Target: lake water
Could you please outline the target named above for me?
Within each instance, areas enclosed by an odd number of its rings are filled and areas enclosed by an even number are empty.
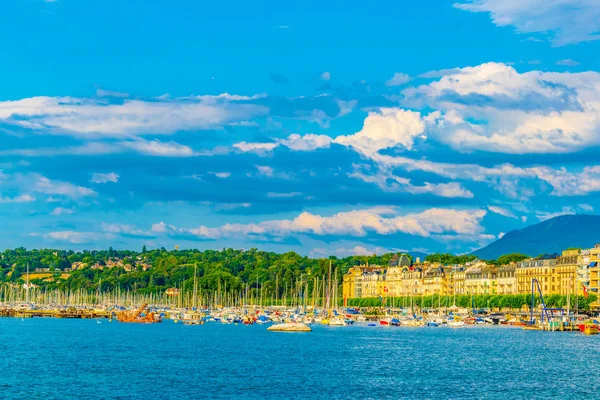
[[[286,333],[268,332],[264,326],[243,326],[212,324],[189,326],[169,322],[151,325],[130,325],[104,320],[99,324],[94,320],[18,319],[0,318],[0,397],[21,399],[116,398],[128,399],[245,398],[344,399],[425,398],[578,398],[598,396],[600,388],[600,336],[588,337],[581,334],[536,332],[504,327],[431,328],[331,327],[315,326],[312,333]]]

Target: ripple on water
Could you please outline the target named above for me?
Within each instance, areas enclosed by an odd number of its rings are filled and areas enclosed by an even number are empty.
[[[600,338],[568,333],[551,333],[502,327],[452,329],[446,328],[406,328],[353,326],[345,328],[314,327],[313,332],[296,334],[268,332],[264,326],[243,326],[210,324],[192,327],[167,322],[155,325],[101,324],[84,320],[33,319],[29,320],[0,319],[0,369],[2,373],[0,388],[3,398],[111,398],[146,399],[155,396],[163,398],[259,398],[332,399],[355,398],[369,399],[396,398],[579,398],[596,394],[600,388],[596,377],[599,373]]]

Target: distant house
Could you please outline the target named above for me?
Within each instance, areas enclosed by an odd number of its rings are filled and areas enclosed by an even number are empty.
[[[82,262],[75,262],[71,264],[71,270],[77,270],[85,268],[88,265]]]

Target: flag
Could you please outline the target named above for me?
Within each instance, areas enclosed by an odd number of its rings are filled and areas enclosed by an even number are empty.
[[[384,292],[388,292],[388,290],[387,286],[384,286]]]
[[[385,304],[385,300],[380,294],[379,296],[379,300],[380,300],[382,304]]]
[[[582,284],[583,288],[583,294],[586,299],[589,295],[586,285]]]

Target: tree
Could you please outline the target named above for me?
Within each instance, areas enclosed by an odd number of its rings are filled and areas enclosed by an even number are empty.
[[[528,255],[521,253],[512,253],[504,255],[503,255],[497,258],[496,264],[501,265],[506,265],[515,262],[519,262],[524,260],[530,258]]]

